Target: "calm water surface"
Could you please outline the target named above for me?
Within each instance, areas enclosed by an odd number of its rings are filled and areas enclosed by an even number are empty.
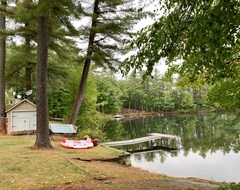
[[[166,116],[150,117],[143,119],[134,120],[130,121],[126,121],[121,124],[116,121],[109,123],[106,127],[106,132],[112,140],[121,140],[130,139],[147,136],[148,133],[161,133],[177,135],[180,137],[178,144],[181,150],[175,151],[158,150],[147,152],[135,153],[131,155],[131,162],[133,166],[154,172],[179,177],[195,177],[210,180],[232,182],[240,182],[240,127],[239,120],[235,120],[234,116],[230,116],[225,114],[207,114],[209,115],[173,116]],[[125,146],[119,148],[129,151],[149,148],[153,145],[172,145],[167,141],[155,141],[157,142],[142,143],[135,146]]]

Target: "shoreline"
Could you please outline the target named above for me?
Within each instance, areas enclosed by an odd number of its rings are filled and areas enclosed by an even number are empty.
[[[124,111],[122,109],[121,115],[124,117],[121,119],[126,120],[132,120],[137,119],[154,116],[171,115],[186,115],[184,114],[191,115],[201,114],[216,113],[223,113],[226,111],[222,110],[188,110],[182,111],[184,110],[178,110],[163,112],[151,112],[136,110],[128,110],[127,112],[125,108]]]

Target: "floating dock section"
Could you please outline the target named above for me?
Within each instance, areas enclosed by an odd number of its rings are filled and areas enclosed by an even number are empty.
[[[176,141],[179,137],[175,135],[164,134],[156,133],[152,133],[148,134],[149,136],[133,139],[130,140],[120,141],[111,142],[101,143],[102,144],[100,145],[113,147],[116,146],[130,145],[146,142],[159,139],[176,139]]]

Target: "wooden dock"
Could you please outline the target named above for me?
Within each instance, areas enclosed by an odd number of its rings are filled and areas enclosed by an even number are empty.
[[[100,144],[104,146],[109,146],[111,147],[116,146],[129,145],[141,143],[150,141],[160,139],[178,139],[178,136],[174,135],[165,134],[155,133],[151,133],[147,135],[150,135],[145,137],[133,139],[129,140],[121,141],[110,142],[102,143]]]

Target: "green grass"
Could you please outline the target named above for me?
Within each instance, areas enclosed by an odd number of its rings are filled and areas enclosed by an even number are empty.
[[[91,149],[81,150],[75,150],[65,149],[60,146],[60,138],[56,138],[55,142],[52,141],[53,149],[40,149],[42,150],[35,149],[31,149],[35,141],[35,136],[0,136],[0,177],[1,175],[0,185],[1,189],[5,190],[10,189],[36,189],[43,187],[54,185],[61,183],[79,181],[83,180],[87,178],[87,174],[83,171],[82,171],[77,167],[68,162],[67,159],[72,158],[85,158],[89,159],[110,158],[117,156],[121,153],[105,147],[98,146]]]

